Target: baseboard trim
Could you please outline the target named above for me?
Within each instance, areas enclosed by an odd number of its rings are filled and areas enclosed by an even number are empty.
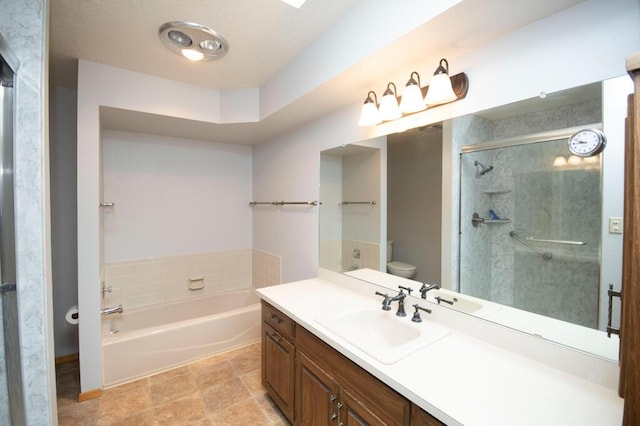
[[[73,353],[71,354],[60,356],[55,358],[55,363],[56,365],[72,361],[76,361],[80,358],[78,353]]]
[[[98,398],[102,396],[103,390],[101,389],[96,389],[81,393],[78,397],[78,402],[83,402],[92,399]]]

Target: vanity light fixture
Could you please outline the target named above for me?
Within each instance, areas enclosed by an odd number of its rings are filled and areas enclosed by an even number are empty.
[[[420,76],[415,70],[411,74],[402,94],[400,105],[400,112],[407,114],[421,111],[427,108],[420,86]],[[414,74],[416,78],[414,80]]]
[[[448,73],[448,62],[445,58],[441,59],[438,67],[435,72],[428,89],[425,101],[428,106],[438,105],[455,101],[457,97],[453,90],[451,79]]]
[[[383,121],[388,121],[400,118],[404,115],[412,114],[423,110],[464,98],[468,92],[469,82],[466,73],[461,73],[448,77],[448,61],[442,58],[429,86],[420,87],[420,77],[417,71],[412,72],[403,92],[399,105],[396,87],[394,83],[388,83],[378,109],[376,105],[377,100],[375,92],[369,91],[361,111],[359,126],[369,126],[379,124]]]
[[[392,82],[388,83],[385,91],[381,100],[379,110],[380,118],[385,121],[393,120],[401,117],[402,115],[398,104],[397,95],[397,90],[395,84]]]
[[[382,122],[378,109],[377,104],[377,96],[374,91],[369,91],[362,108],[358,125],[361,126],[369,126],[378,124]]]
[[[158,33],[159,37],[163,43],[169,50],[186,58],[192,61],[202,61],[222,58],[228,52],[229,48],[228,42],[219,34],[215,31],[209,28],[199,24],[188,22],[171,21],[160,26]]]

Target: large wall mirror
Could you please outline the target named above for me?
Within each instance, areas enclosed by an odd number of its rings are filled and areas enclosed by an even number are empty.
[[[432,124],[369,141],[339,147],[321,153],[320,267],[383,285],[403,279],[417,281],[411,286],[417,290],[423,282],[442,286],[427,293],[430,301],[616,361],[619,340],[616,334],[607,335],[609,283],[620,290],[622,241],[617,220],[623,212],[624,116],[624,92],[632,90],[631,82],[622,77],[610,81],[591,84]],[[568,151],[568,136],[583,128],[602,129],[609,140],[604,152],[582,157]],[[619,323],[619,300],[613,300],[613,328]],[[452,206],[443,205],[443,192],[451,193]],[[442,157],[446,149],[453,155]],[[442,251],[451,245],[451,253]],[[450,164],[442,159],[452,157]]]

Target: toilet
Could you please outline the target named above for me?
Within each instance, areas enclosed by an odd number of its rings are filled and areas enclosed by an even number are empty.
[[[416,274],[416,266],[406,263],[398,261],[392,261],[393,257],[393,241],[387,241],[387,270],[390,274],[406,278],[413,278]]]

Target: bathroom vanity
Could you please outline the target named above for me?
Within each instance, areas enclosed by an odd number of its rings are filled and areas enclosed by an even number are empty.
[[[322,276],[318,278],[260,289],[262,304],[263,383],[272,399],[293,424],[452,425],[531,425],[552,424],[621,425],[623,400],[616,395],[618,365],[594,356],[555,344],[410,296],[404,300],[407,317],[396,317],[397,302],[392,302],[390,311],[381,310],[382,299],[375,291],[396,295],[394,290],[344,276]],[[412,322],[415,304],[432,312],[420,311],[422,322]]]

